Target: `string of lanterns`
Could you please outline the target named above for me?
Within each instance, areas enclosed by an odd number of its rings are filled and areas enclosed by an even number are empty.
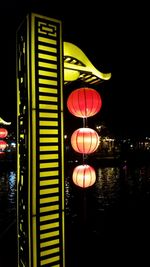
[[[100,95],[94,88],[83,87],[72,91],[67,100],[67,107],[70,113],[75,116],[83,119],[83,127],[78,129],[74,131],[71,137],[71,144],[73,149],[77,152],[83,155],[83,164],[78,166],[74,168],[72,176],[73,182],[78,186],[84,188],[91,186],[95,183],[96,179],[96,174],[94,169],[92,166],[85,164],[84,160],[85,156],[94,152],[95,152],[98,147],[99,143],[99,136],[95,130],[88,127],[87,124],[87,118],[93,116],[99,112],[102,106],[102,100]]]
[[[5,149],[7,145],[7,142],[5,140],[6,136],[7,138],[8,132],[5,128],[0,128],[0,154],[3,154]]]

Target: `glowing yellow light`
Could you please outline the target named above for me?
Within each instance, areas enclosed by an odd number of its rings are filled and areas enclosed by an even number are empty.
[[[109,80],[111,77],[111,73],[103,73],[97,70],[84,53],[80,48],[73,44],[68,42],[64,42],[63,44],[64,48],[64,82],[73,81],[79,78],[84,81],[91,84],[95,84],[99,82],[101,82],[105,80]]]

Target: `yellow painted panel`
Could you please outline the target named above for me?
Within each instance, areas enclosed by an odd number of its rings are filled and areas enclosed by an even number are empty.
[[[41,50],[48,52],[51,52],[56,53],[57,51],[56,47],[51,47],[42,45],[38,45],[38,49]]]
[[[48,171],[40,172],[40,177],[50,177],[48,176],[52,177],[57,176],[59,175],[59,171],[57,170],[51,170],[53,171]]]
[[[54,239],[56,240],[53,240],[45,242],[41,242],[40,244],[40,248],[41,248],[53,245],[58,244],[59,244],[60,240],[58,239]]]
[[[25,176],[21,175],[21,183],[22,187],[24,183],[24,177]]]
[[[44,59],[51,60],[56,62],[57,60],[57,56],[51,55],[40,53],[38,53],[38,58],[40,59]]]
[[[49,232],[42,234],[40,234],[40,240],[43,239],[51,237],[58,236],[59,235],[59,231],[58,230],[56,231]]]
[[[41,198],[40,200],[40,204],[46,204],[59,201],[59,196],[54,196],[52,197]]]
[[[50,206],[42,207],[40,209],[40,213],[45,212],[57,210],[59,209],[59,205],[52,205],[54,206]]]
[[[57,162],[50,162],[46,163],[40,163],[40,169],[45,168],[54,168],[59,166],[59,163]]]
[[[54,110],[58,110],[58,106],[57,105],[45,104],[39,104],[39,108],[41,109]]]
[[[39,70],[38,73],[40,75],[51,77],[53,77],[57,78],[57,72],[52,72],[43,70]]]
[[[52,113],[44,112],[40,112],[39,115],[40,118],[58,118],[58,113]]]
[[[33,250],[34,254],[33,252],[34,257],[33,258],[33,266],[37,266],[37,239],[36,224],[36,216],[35,216],[33,217],[32,218],[32,246]]]
[[[52,229],[58,227],[59,227],[59,222],[53,222],[55,223],[50,223],[42,225],[40,225],[40,231],[45,230]]]
[[[58,90],[53,88],[43,87],[39,87],[39,92],[50,93],[57,94],[58,92]]]
[[[50,30],[49,27],[45,26],[43,26],[41,30],[41,28],[38,29],[38,32],[42,34],[47,36],[47,35],[51,36],[49,35],[54,36],[56,37],[57,36],[56,31],[55,29],[55,32],[51,32],[54,30]]]
[[[54,135],[58,134],[58,129],[40,129],[39,132],[39,134],[49,134],[51,135],[56,134]]]
[[[45,265],[46,264],[54,262],[60,260],[60,256],[55,256],[55,257],[44,259],[46,260],[41,260],[40,262],[41,266]]]
[[[40,160],[56,159],[58,159],[59,158],[58,154],[42,154],[39,156]]]
[[[47,43],[52,44],[56,45],[57,43],[57,41],[52,39],[47,38],[38,36],[38,41],[45,43],[49,44]]]
[[[50,23],[52,22],[46,23],[47,22],[38,21],[38,33],[47,34],[45,35],[56,37],[57,35],[57,26],[53,24]]]
[[[59,214],[57,213],[55,214],[48,215],[42,216],[40,216],[40,222],[42,222],[54,219],[58,219],[59,218]]]
[[[40,149],[39,150],[43,152],[46,151],[44,152],[50,151],[48,152],[53,151],[58,151],[58,146],[40,146]]]
[[[53,63],[48,63],[40,61],[38,61],[38,66],[40,67],[44,67],[44,68],[57,70],[57,64]]]
[[[52,254],[57,253],[61,250],[60,249],[59,247],[51,249],[50,249],[43,251],[40,252],[40,256],[42,256],[40,257]]]
[[[53,80],[49,79],[51,80],[45,79],[40,78],[39,80],[39,84],[48,85],[52,85],[57,86],[58,84],[57,80]]]
[[[22,223],[20,223],[20,231],[22,231]]]
[[[40,186],[51,185],[57,184],[56,185],[60,182],[59,181],[58,179],[47,179],[49,180],[44,180],[40,181]]]
[[[59,188],[49,188],[47,189],[41,189],[40,191],[40,195],[50,194],[54,193],[58,193],[59,192]]]
[[[39,125],[42,126],[58,126],[58,121],[39,121]]]
[[[41,101],[45,101],[58,102],[58,97],[48,96],[39,95],[39,100]]]
[[[52,137],[50,138],[51,137],[47,138],[42,137],[44,138],[40,138],[40,143],[58,143],[58,138],[56,137]]]

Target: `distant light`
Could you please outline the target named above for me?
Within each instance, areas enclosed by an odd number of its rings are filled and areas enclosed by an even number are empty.
[[[12,141],[11,146],[15,148],[16,147],[16,143],[14,141],[13,143]]]

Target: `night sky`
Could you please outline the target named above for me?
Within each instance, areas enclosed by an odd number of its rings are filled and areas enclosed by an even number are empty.
[[[25,16],[30,10],[58,19],[62,20],[63,30],[63,40],[74,43],[82,49],[86,55],[97,69],[103,72],[111,72],[112,76],[111,80],[98,85],[97,88],[102,97],[103,105],[98,118],[100,122],[104,121],[111,131],[117,134],[137,136],[142,135],[150,135],[150,125],[149,120],[150,110],[149,97],[150,55],[148,31],[148,18],[146,5],[143,9],[136,4],[136,8],[128,5],[116,6],[111,6],[100,1],[98,7],[96,2],[89,3],[83,1],[80,7],[80,1],[70,2],[68,6],[64,0],[61,8],[56,0],[53,6],[50,5],[51,1],[45,0],[30,0],[26,1],[6,1],[3,7],[1,7],[1,34],[2,36],[0,44],[1,52],[1,94],[0,117],[2,117],[7,121],[13,121],[15,126],[16,120],[16,79],[15,75],[16,71],[16,45],[15,41],[16,35],[16,30]]]

